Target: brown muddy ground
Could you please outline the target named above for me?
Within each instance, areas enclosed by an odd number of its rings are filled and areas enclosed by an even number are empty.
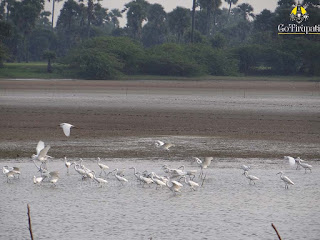
[[[320,140],[320,98],[319,83],[305,82],[232,81],[87,81],[65,80],[0,80],[0,158],[28,157],[35,152],[35,146],[40,139],[52,146],[50,153],[59,158],[65,154],[74,156],[93,157],[104,155],[108,157],[157,157],[159,150],[153,146],[154,139],[173,141],[177,146],[167,155],[184,157],[213,155],[219,157],[252,157],[275,158],[290,154],[315,159],[320,158],[319,146]],[[69,138],[65,137],[57,125],[62,122],[67,122],[76,126]]]

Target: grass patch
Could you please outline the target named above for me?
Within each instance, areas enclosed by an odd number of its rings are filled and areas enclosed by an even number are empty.
[[[3,68],[0,68],[0,78],[4,78],[25,79],[60,79],[65,78],[71,75],[67,69],[67,67],[63,65],[59,64],[56,63],[52,65],[53,72],[48,74],[47,69],[47,63],[45,62],[30,62],[28,63],[5,63]]]
[[[78,74],[77,70],[72,70],[66,65],[56,63],[52,64],[53,70],[52,74],[47,72],[47,62],[31,62],[29,63],[5,63],[3,68],[0,68],[0,78],[15,79],[62,79],[67,78],[78,79],[82,79]],[[193,81],[292,81],[315,82],[320,82],[320,77],[294,76],[227,76],[214,76],[208,75],[206,76],[188,77],[170,76],[146,75],[124,75],[119,78],[119,80],[162,80]]]

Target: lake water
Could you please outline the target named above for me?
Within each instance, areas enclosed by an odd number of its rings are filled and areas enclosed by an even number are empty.
[[[183,188],[181,194],[175,195],[167,188],[157,190],[155,185],[143,187],[136,181],[132,171],[127,168],[134,166],[141,172],[146,169],[164,175],[161,166],[166,164],[173,168],[185,165],[186,169],[198,169],[197,165],[189,161],[169,161],[152,158],[144,159],[101,159],[111,168],[126,168],[125,177],[130,181],[122,186],[113,176],[109,176],[107,185],[101,188],[90,180],[83,180],[72,168],[68,175],[62,160],[56,159],[48,163],[48,169],[52,171],[59,170],[60,179],[55,187],[47,182],[40,185],[33,185],[32,177],[37,174],[37,169],[29,159],[9,160],[1,160],[1,167],[6,165],[19,167],[22,173],[20,178],[7,183],[4,174],[0,179],[0,239],[29,239],[27,215],[27,204],[30,204],[33,231],[35,239],[200,239],[278,239],[270,223],[274,223],[283,239],[319,239],[320,233],[320,186],[319,161],[310,162],[313,166],[313,172],[305,174],[303,170],[295,170],[286,161],[278,159],[214,159],[209,169],[205,172],[207,176],[203,186],[196,191],[191,191],[187,184]],[[242,164],[252,165],[250,173],[260,178],[255,185],[249,185],[240,168]],[[295,186],[289,186],[289,190],[284,190],[284,184],[276,173],[282,170],[295,182]],[[84,165],[99,173],[100,169],[94,159],[84,159]]]

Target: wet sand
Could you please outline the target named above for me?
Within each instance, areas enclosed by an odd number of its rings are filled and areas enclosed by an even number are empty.
[[[177,146],[169,155],[184,157],[213,155],[217,157],[281,157],[292,153],[315,160],[320,158],[318,148],[320,141],[320,96],[319,83],[309,82],[228,81],[86,81],[64,80],[26,80],[22,81],[0,80],[0,158],[28,157],[35,152],[35,146],[40,139],[53,146],[49,153],[57,157],[62,157],[66,152],[73,156],[95,157],[102,154],[109,157],[153,157],[157,155],[155,150],[145,151],[157,139],[174,141]],[[78,127],[73,129],[69,138],[65,137],[57,125],[62,122],[68,122]],[[119,147],[111,149],[115,141]],[[198,143],[191,149],[187,146]],[[130,149],[130,144],[136,146]]]

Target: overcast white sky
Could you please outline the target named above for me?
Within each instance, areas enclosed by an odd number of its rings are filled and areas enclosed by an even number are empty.
[[[248,3],[252,5],[255,13],[260,13],[263,9],[267,9],[273,11],[275,10],[278,0],[238,0],[238,4],[244,3]],[[166,12],[169,12],[178,6],[186,7],[191,9],[192,5],[192,0],[147,0],[148,2],[161,4],[164,8]],[[101,2],[102,6],[109,9],[117,8],[121,10],[123,9],[125,4],[131,1],[129,0],[104,0],[102,1]],[[56,4],[55,17],[55,22],[60,12],[61,7],[63,6],[63,2],[57,2]],[[46,1],[45,4],[45,8],[46,10],[51,12],[52,7],[51,2]],[[121,19],[121,25],[124,26],[126,21],[124,16],[122,21]],[[228,6],[225,2],[223,6],[227,7]]]

